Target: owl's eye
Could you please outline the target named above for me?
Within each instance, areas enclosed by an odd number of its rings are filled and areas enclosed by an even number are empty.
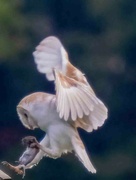
[[[27,120],[28,116],[25,112],[24,114],[24,115]]]

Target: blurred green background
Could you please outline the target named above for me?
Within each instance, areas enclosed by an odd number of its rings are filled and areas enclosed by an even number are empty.
[[[60,159],[54,160],[48,158],[44,158],[37,167],[27,171],[25,179],[41,180],[44,179],[49,180],[53,179],[74,180],[78,179],[83,180],[121,180],[136,179],[136,0],[85,0],[13,0],[0,0],[0,76],[1,80],[0,91],[0,161],[6,160],[12,163],[19,158],[24,149],[20,143],[21,138],[27,135],[34,135],[40,140],[45,134],[39,130],[29,131],[23,127],[17,116],[16,107],[21,98],[30,93],[38,91],[54,92],[54,84],[47,81],[43,75],[38,73],[32,57],[32,53],[36,45],[44,38],[50,35],[54,35],[60,38],[68,52],[72,63],[84,72],[95,91],[98,96],[107,106],[109,110],[109,117],[104,126],[90,134],[82,130],[79,131],[94,165],[97,170],[97,174],[91,175],[73,155],[64,156]],[[16,179],[21,179],[21,177],[16,175],[5,167],[0,164],[0,168]]]

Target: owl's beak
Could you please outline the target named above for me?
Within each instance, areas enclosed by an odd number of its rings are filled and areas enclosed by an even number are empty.
[[[22,108],[22,106],[21,105],[17,105],[17,108]]]
[[[35,126],[33,126],[29,124],[28,125],[30,130],[34,130],[35,129],[40,127],[33,125]]]
[[[30,124],[28,125],[30,130],[34,130],[36,128],[32,127]]]

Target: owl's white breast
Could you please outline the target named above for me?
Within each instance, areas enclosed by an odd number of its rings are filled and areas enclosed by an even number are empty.
[[[59,115],[56,109],[56,97],[54,96],[48,96],[45,101],[43,101],[39,104],[33,106],[32,111],[33,116],[40,129],[44,131],[48,134],[50,140],[50,144],[54,147],[58,148],[61,152],[62,153],[66,151],[70,151],[72,150],[72,146],[71,141],[72,133],[75,133],[73,127],[66,121],[62,119],[60,119]]]

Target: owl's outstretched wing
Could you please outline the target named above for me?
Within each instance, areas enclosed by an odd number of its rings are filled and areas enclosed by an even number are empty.
[[[50,81],[56,80],[54,78],[53,70],[54,68],[61,72],[63,72],[65,74],[68,61],[68,57],[66,52],[60,41],[55,37],[51,36],[44,39],[44,40],[40,42],[40,44],[36,47],[36,51],[34,52],[33,53],[35,62],[37,66],[38,71],[42,73],[46,74],[46,78]]]
[[[82,73],[82,72],[72,65],[69,61],[68,55],[66,51],[58,38],[52,36],[44,39],[36,48],[35,52],[33,53],[35,62],[37,66],[38,71],[45,74],[48,80],[53,80],[55,81],[56,91],[56,98],[57,98],[56,102],[57,110],[59,114],[60,118],[62,118],[67,121],[68,119],[72,119],[73,121],[77,121],[77,127],[81,127],[84,129],[89,131],[86,126],[88,126],[88,121],[84,121],[84,117],[91,117],[90,122],[89,124],[93,127],[89,130],[94,129],[95,129],[103,124],[105,120],[107,117],[107,109],[105,106],[96,96],[90,85],[88,83],[85,77]],[[91,121],[95,121],[95,123],[93,122]],[[92,126],[92,124],[96,125]]]

